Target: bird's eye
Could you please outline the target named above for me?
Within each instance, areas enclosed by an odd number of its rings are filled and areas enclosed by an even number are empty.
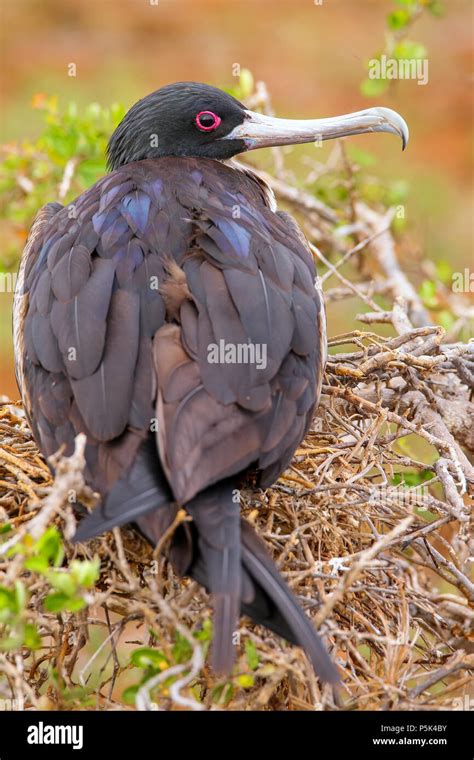
[[[195,121],[196,125],[201,131],[208,132],[214,130],[218,127],[221,122],[221,118],[213,112],[209,111],[200,111],[196,116]]]

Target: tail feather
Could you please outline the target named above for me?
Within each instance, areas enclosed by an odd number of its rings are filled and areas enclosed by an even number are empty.
[[[235,650],[233,635],[237,628],[240,611],[241,591],[240,509],[238,503],[234,503],[232,499],[233,484],[225,481],[207,489],[186,505],[186,511],[192,516],[197,536],[197,553],[189,572],[194,577],[198,576],[212,595],[214,614],[214,633],[211,657],[211,662],[215,671],[219,673],[229,672],[235,659]]]
[[[303,647],[321,681],[338,684],[339,676],[319,636],[293,594],[280,575],[261,540],[247,521],[239,518],[239,507],[231,501],[231,487],[220,484],[202,493],[185,507],[194,520],[190,525],[180,526],[173,536],[169,557],[176,571],[181,575],[189,575],[212,594],[214,610],[214,637],[211,655],[211,665],[218,673],[229,673],[234,661],[233,633],[237,628],[239,613],[248,615],[254,621],[263,625],[292,643]],[[161,533],[159,511],[154,511],[138,521],[141,529],[149,539],[156,543]]]
[[[316,672],[322,680],[335,683],[339,680],[337,672],[312,624],[279,574],[264,545],[247,521],[241,520],[239,505],[233,501],[234,479],[228,479],[206,489],[184,506],[194,521],[177,526],[167,551],[169,558],[178,575],[189,575],[206,587],[212,596],[214,611],[214,635],[211,653],[211,664],[217,673],[229,673],[235,658],[234,633],[238,626],[239,614],[243,613],[291,642],[304,648]],[[141,447],[130,470],[112,488],[103,504],[81,521],[74,540],[83,540],[125,523],[133,521],[150,542],[157,545],[174,519],[178,508],[174,501],[165,477],[148,442]]]
[[[241,526],[242,548],[242,565],[252,579],[255,589],[254,599],[243,604],[243,611],[256,621],[263,624],[293,642],[303,647],[313,666],[315,671],[322,680],[331,683],[338,683],[340,679],[338,673],[321,640],[291,591],[283,580],[267,552],[264,544],[255,533],[249,523],[242,519]]]

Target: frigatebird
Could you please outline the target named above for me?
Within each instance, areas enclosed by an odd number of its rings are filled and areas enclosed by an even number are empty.
[[[249,522],[240,518],[238,491],[243,476],[254,470],[261,488],[270,487],[285,469],[309,427],[320,393],[326,350],[324,307],[313,260],[304,237],[291,215],[277,210],[273,193],[253,172],[230,161],[235,155],[262,147],[307,142],[369,132],[392,132],[407,142],[408,130],[403,118],[388,108],[373,108],[338,117],[299,121],[274,118],[251,111],[229,94],[204,84],[186,82],[167,85],[134,104],[114,132],[107,147],[110,172],[66,207],[48,202],[35,218],[21,262],[14,307],[14,328],[17,380],[34,438],[46,458],[62,447],[69,454],[79,431],[87,436],[85,479],[100,494],[100,505],[80,522],[75,538],[81,542],[126,523],[134,523],[152,544],[158,543],[183,507],[191,519],[178,525],[166,552],[177,573],[193,577],[211,592],[214,610],[213,668],[221,674],[230,671],[234,658],[232,636],[242,612],[305,650],[322,681],[337,682],[337,671],[308,618],[284,582]]]

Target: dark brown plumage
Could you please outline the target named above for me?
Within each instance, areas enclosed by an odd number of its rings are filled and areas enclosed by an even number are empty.
[[[311,255],[296,225],[284,214],[275,213],[267,188],[253,175],[216,161],[252,146],[247,135],[235,134],[249,118],[242,105],[223,93],[200,85],[175,85],[177,102],[172,102],[169,87],[160,101],[160,91],[131,110],[110,143],[110,160],[114,170],[65,208],[51,203],[41,211],[31,231],[20,268],[14,319],[18,382],[35,439],[46,457],[63,445],[70,454],[77,433],[86,433],[86,479],[102,496],[101,505],[80,523],[76,539],[83,540],[127,522],[134,522],[148,539],[157,544],[182,504],[193,519],[175,532],[168,555],[178,573],[192,575],[212,592],[215,614],[213,665],[219,672],[229,671],[233,660],[232,636],[241,611],[303,647],[323,680],[335,682],[338,676],[319,639],[248,523],[241,521],[235,493],[249,467],[257,470],[262,487],[270,486],[284,470],[309,426],[319,396],[325,357],[324,309]],[[210,346],[264,345],[265,363],[231,363],[210,361]],[[220,110],[215,141],[196,132],[196,124],[187,122],[189,114]],[[160,150],[148,158],[143,122],[158,130]],[[167,113],[182,118],[171,130]],[[202,127],[213,119],[205,115]]]

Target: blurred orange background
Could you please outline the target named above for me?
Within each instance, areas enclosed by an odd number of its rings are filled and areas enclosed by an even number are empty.
[[[393,139],[368,135],[355,138],[359,147],[369,150],[378,158],[372,174],[403,179],[411,185],[407,206],[411,237],[428,258],[448,260],[454,268],[472,267],[472,106],[473,0],[445,1],[445,14],[440,20],[427,14],[417,22],[412,35],[428,49],[429,81],[424,87],[411,80],[399,81],[377,100],[367,99],[359,93],[367,61],[383,48],[386,14],[396,6],[394,0],[324,0],[320,5],[311,0],[101,0],[1,0],[2,103],[0,142],[36,136],[41,128],[40,115],[30,108],[34,93],[58,94],[60,105],[74,99],[80,104],[122,102],[127,106],[163,84],[181,80],[196,80],[224,86],[234,85],[233,66],[236,62],[267,83],[277,115],[302,118],[333,115],[374,105],[384,105],[398,110],[409,123],[412,139],[405,155]],[[11,295],[0,294],[0,394],[18,397],[13,373],[10,320]],[[330,333],[351,329],[347,312],[339,305],[329,316]],[[77,77],[68,76],[68,63],[76,63]]]

